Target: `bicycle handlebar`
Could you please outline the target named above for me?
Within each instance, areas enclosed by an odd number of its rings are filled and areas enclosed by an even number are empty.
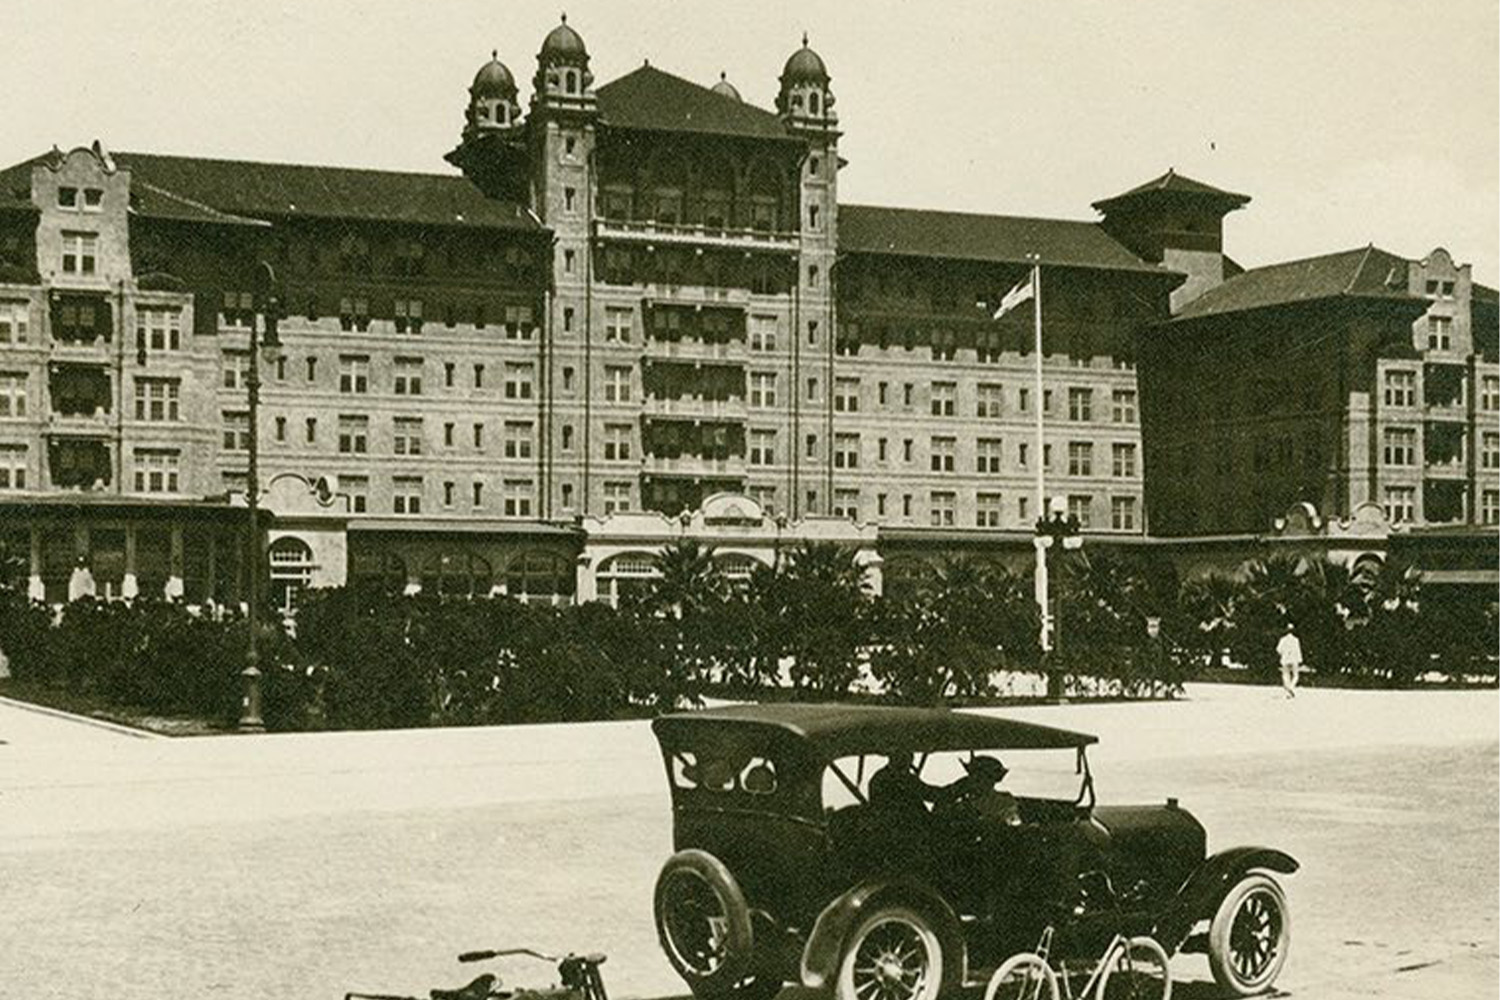
[[[463,953],[458,956],[458,962],[468,963],[515,955],[522,955],[553,963],[559,963],[571,960],[584,962],[590,965],[601,965],[607,956],[597,953],[582,955],[569,954],[565,956],[553,955],[522,947],[520,948],[475,950]]]

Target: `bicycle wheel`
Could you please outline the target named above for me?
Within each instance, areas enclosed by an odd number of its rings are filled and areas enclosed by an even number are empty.
[[[990,978],[984,1000],[1060,1000],[1059,984],[1054,973],[1046,961],[1034,953],[1019,953],[1007,959]]]
[[[1168,957],[1162,946],[1151,937],[1134,937],[1126,941],[1118,941],[1107,956],[1096,994],[1097,1000],[1171,1000],[1171,980]]]

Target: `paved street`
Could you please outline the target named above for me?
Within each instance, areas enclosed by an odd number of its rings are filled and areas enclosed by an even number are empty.
[[[605,974],[617,997],[681,993],[657,947],[649,913],[651,881],[669,849],[670,830],[660,761],[645,723],[234,738],[146,739],[0,704],[0,997],[336,997],[349,988],[419,990],[464,978],[451,956],[459,950],[508,943],[599,949],[612,955]],[[1206,823],[1213,848],[1258,841],[1286,848],[1306,865],[1290,886],[1296,941],[1282,984],[1292,996],[1313,998],[1493,996],[1497,987],[1497,697],[1492,693],[1389,693],[1312,690],[1290,703],[1268,689],[1201,686],[1183,704],[1035,707],[1014,714],[1100,734],[1092,759],[1102,802],[1151,801],[1175,794]],[[1214,998],[1202,957],[1178,961],[1182,998]],[[506,978],[524,983],[532,970],[516,965]]]

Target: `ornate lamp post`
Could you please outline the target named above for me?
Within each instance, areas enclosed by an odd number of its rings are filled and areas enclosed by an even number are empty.
[[[243,695],[238,729],[244,732],[263,732],[261,678],[258,647],[265,552],[259,506],[258,429],[261,380],[259,360],[261,351],[265,351],[269,360],[275,356],[281,346],[278,335],[279,299],[276,293],[276,275],[270,264],[262,261],[258,267],[254,310],[250,319],[249,363],[247,377],[248,425],[248,480],[246,494],[249,522],[247,591],[248,595],[246,664],[241,673]]]
[[[1061,695],[1060,687],[1052,669],[1051,656],[1056,644],[1055,629],[1056,623],[1051,596],[1047,552],[1056,544],[1067,550],[1078,550],[1083,544],[1078,517],[1067,512],[1066,497],[1054,496],[1050,502],[1048,511],[1036,521],[1034,543],[1037,553],[1037,589],[1041,613],[1040,643],[1048,696]]]

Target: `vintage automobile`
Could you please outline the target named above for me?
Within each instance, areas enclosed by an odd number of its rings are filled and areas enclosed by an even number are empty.
[[[654,906],[658,936],[670,962],[700,1000],[765,1000],[790,982],[834,993],[839,1000],[933,1000],[947,988],[973,983],[1013,953],[1031,949],[1043,928],[1087,929],[1103,911],[1160,942],[1167,951],[1206,951],[1214,977],[1231,996],[1268,990],[1288,956],[1290,922],[1284,894],[1274,875],[1298,869],[1292,856],[1267,847],[1237,847],[1207,855],[1205,829],[1174,800],[1147,806],[1097,806],[1086,754],[1094,736],[983,714],[942,709],[784,704],[739,706],[662,715],[652,725],[666,763],[674,812],[674,849],[656,883]],[[996,751],[1017,768],[1046,760],[1064,796],[995,793],[1000,809],[978,809],[972,791],[1007,772]],[[1100,877],[1112,887],[1107,904],[1082,888]],[[941,788],[924,781],[946,767],[960,778]]]

